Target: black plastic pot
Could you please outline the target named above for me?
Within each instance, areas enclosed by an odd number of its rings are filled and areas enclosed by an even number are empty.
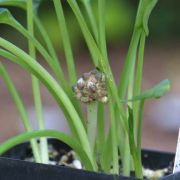
[[[71,168],[59,166],[46,165],[22,161],[16,159],[24,159],[26,151],[28,144],[24,142],[24,144],[19,145],[14,148],[0,158],[0,180],[73,180],[129,180],[136,180],[136,178],[111,175],[100,173],[91,172],[83,170],[78,170]],[[148,168],[155,169],[164,168],[169,166],[173,162],[174,158],[174,154],[143,150],[142,153],[142,158],[144,166]],[[50,140],[50,142],[54,147],[56,149],[61,147],[64,149],[69,149],[69,147],[58,141],[54,140]],[[162,180],[180,180],[180,173],[175,174],[171,174],[160,179]]]

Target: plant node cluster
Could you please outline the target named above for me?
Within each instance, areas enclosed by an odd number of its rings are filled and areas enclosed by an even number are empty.
[[[77,82],[72,88],[74,93],[75,93],[75,97],[79,100],[84,103],[89,103],[93,101],[99,101],[105,103],[109,102],[108,101],[108,98],[107,93],[105,81],[105,74],[96,69],[94,69],[89,72],[83,74],[82,77],[79,78]]]

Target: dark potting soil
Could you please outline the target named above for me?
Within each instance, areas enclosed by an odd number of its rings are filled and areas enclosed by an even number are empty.
[[[59,141],[54,139],[50,139],[48,143],[49,162],[49,164],[54,165],[59,165],[71,167],[76,168],[73,166],[73,162],[77,160],[75,152],[70,149],[70,147],[63,143]],[[30,144],[29,143],[25,143],[23,144],[17,145],[16,147],[10,150],[3,155],[3,157],[13,158],[14,159],[23,160],[31,162],[35,162]]]
[[[143,171],[145,175],[144,179],[145,178],[152,179],[157,179],[162,176],[168,175],[172,173],[174,158],[174,154],[172,153],[165,153],[154,151],[147,150],[143,150],[142,153]],[[54,139],[50,139],[49,142],[48,148],[49,152],[49,164],[53,165],[57,165],[66,166],[74,168],[81,168],[79,163],[77,167],[74,162],[78,160],[77,159],[75,153],[65,144],[59,141]],[[34,162],[34,160],[30,144],[29,143],[25,143],[23,144],[17,145],[17,146],[9,151],[5,154],[2,156],[5,157],[23,160],[27,161]],[[134,174],[132,171],[131,175],[134,176]]]

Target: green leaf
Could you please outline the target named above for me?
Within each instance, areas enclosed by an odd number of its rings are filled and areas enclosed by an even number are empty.
[[[43,137],[52,137],[57,139],[63,142],[69,146],[77,153],[80,158],[82,163],[85,165],[86,169],[90,170],[94,170],[92,163],[91,165],[91,160],[89,159],[89,155],[85,152],[81,146],[74,138],[67,135],[58,131],[50,130],[38,130],[40,131],[35,131],[23,133],[12,138],[6,141],[0,145],[0,154],[2,154],[16,145],[20,144],[26,141],[30,140],[34,138]]]
[[[22,9],[26,9],[27,5],[27,0],[0,0],[0,6],[12,6],[22,8]],[[33,9],[36,10],[39,8],[40,4],[42,1],[43,0],[33,0]]]
[[[137,18],[135,26],[138,27],[139,27],[143,28],[147,36],[149,34],[148,23],[149,18],[151,13],[158,1],[159,0],[140,0],[140,3],[138,11]]]
[[[169,80],[164,80],[162,81],[158,84],[154,86],[154,87],[150,89],[145,91],[140,95],[133,97],[134,98],[130,101],[143,100],[141,99],[155,98],[157,99],[161,97],[167,92],[169,91],[170,87],[170,85]]]
[[[128,105],[128,111],[129,115],[128,119],[129,129],[129,137],[130,151],[132,155],[134,150],[135,151],[136,151],[134,137],[134,120],[133,111]]]

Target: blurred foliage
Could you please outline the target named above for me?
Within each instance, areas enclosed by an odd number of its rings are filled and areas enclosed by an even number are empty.
[[[138,0],[107,0],[106,30],[108,44],[123,44],[129,41],[133,29],[133,25],[138,4]],[[152,14],[149,27],[150,31],[150,40],[164,42],[170,40],[176,40],[180,38],[180,25],[179,21],[180,13],[179,9],[180,5],[180,1],[176,0],[171,1],[167,0],[159,0],[158,4]],[[61,47],[61,39],[52,2],[53,1],[48,0],[44,0],[40,8],[40,16],[48,32],[57,49]],[[83,39],[76,20],[69,7],[64,1],[63,5],[72,43],[76,47],[80,47],[83,43]],[[20,35],[11,29],[4,25],[1,29],[1,35],[8,39],[13,39],[16,43],[16,40]],[[21,23],[26,24],[25,19],[25,15],[23,11],[16,8],[9,8],[13,13],[17,19],[19,19]],[[93,9],[96,14],[97,14],[96,0],[91,0]],[[86,11],[83,6],[81,8],[85,17],[87,17]],[[20,44],[25,47],[25,43],[22,44],[22,39]]]

